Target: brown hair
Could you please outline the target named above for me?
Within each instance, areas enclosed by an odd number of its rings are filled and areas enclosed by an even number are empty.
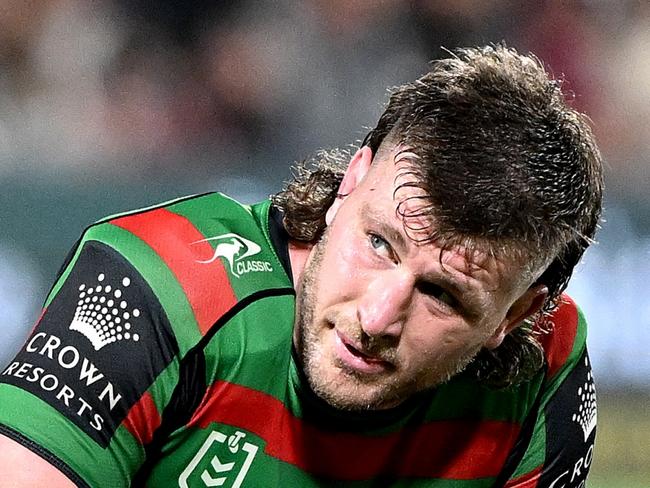
[[[375,128],[370,131],[363,142],[371,148],[375,157],[398,145],[408,151],[409,168],[418,183],[408,182],[424,192],[426,203],[417,213],[435,217],[435,224],[427,228],[427,238],[448,247],[461,244],[468,249],[481,249],[496,255],[524,258],[539,282],[548,287],[549,295],[536,324],[527,322],[508,335],[501,346],[491,351],[482,351],[472,365],[482,379],[493,386],[508,386],[529,378],[543,365],[543,352],[535,336],[545,316],[552,311],[583,253],[592,241],[600,219],[602,196],[602,166],[600,156],[586,118],[568,105],[561,90],[561,83],[550,78],[537,58],[518,54],[515,50],[500,45],[459,50],[451,57],[433,62],[431,71],[414,82],[396,88]],[[348,160],[347,155],[339,151],[323,152],[301,166],[284,190],[273,197],[273,203],[284,211],[286,228],[293,239],[313,242],[323,233],[325,213],[334,200]],[[410,215],[401,201],[398,206],[408,232]]]

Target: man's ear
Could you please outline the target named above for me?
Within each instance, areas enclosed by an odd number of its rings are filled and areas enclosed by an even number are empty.
[[[542,284],[532,286],[514,302],[508,311],[506,316],[493,334],[487,341],[484,346],[488,349],[494,349],[500,345],[506,336],[518,326],[527,318],[539,311],[543,306],[548,294],[548,288]]]
[[[372,150],[367,146],[363,146],[355,153],[351,160],[340,184],[337,197],[326,213],[326,224],[330,225],[341,204],[342,204],[346,196],[352,192],[364,178],[370,168],[373,157]]]

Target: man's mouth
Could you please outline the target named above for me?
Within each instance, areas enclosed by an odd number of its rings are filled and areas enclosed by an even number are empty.
[[[370,354],[361,350],[354,342],[335,329],[334,346],[334,352],[339,361],[347,368],[360,373],[371,374],[377,374],[385,372],[393,368],[392,364],[378,356]]]
[[[351,345],[345,342],[344,343],[344,344],[349,351],[354,355],[361,358],[366,361],[369,362],[380,362],[383,361],[379,358],[366,354],[362,352]]]

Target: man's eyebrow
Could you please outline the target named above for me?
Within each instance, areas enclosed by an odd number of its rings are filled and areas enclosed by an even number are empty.
[[[402,232],[389,223],[387,223],[384,216],[381,216],[366,203],[362,208],[362,214],[366,222],[370,224],[384,237],[389,239],[393,245],[397,246],[402,250],[406,250],[406,241]]]
[[[484,298],[480,292],[480,288],[471,284],[469,278],[461,280],[457,278],[443,267],[440,272],[432,273],[428,273],[423,276],[421,282],[428,284],[433,284],[451,292],[458,302],[464,313],[470,316],[478,316],[484,305]]]

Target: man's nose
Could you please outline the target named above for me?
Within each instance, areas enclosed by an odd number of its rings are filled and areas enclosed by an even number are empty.
[[[365,292],[360,298],[357,311],[361,327],[368,336],[375,337],[390,336],[397,337],[401,335],[404,323],[411,303],[413,287],[413,280],[408,274],[396,271],[383,273],[370,282]]]

